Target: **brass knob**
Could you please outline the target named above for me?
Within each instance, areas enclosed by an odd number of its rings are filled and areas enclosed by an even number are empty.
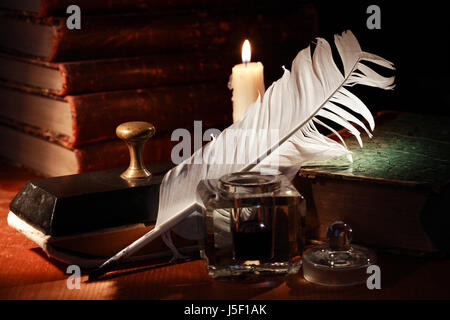
[[[130,155],[130,163],[128,169],[121,174],[121,178],[128,180],[143,179],[147,179],[151,177],[151,173],[146,169],[143,160],[143,150],[148,139],[153,136],[155,132],[155,128],[151,123],[138,121],[128,122],[119,125],[116,129],[116,135],[127,143]]]

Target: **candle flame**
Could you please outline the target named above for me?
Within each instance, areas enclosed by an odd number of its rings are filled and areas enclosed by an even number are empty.
[[[251,58],[251,51],[250,42],[247,40],[245,40],[242,47],[242,61],[243,63],[247,63],[250,62]]]

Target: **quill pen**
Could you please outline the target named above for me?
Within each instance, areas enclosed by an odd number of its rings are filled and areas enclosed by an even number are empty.
[[[352,123],[356,124],[369,134],[375,125],[373,117],[363,102],[346,88],[358,84],[387,89],[393,89],[394,77],[384,77],[362,62],[367,61],[392,70],[394,64],[378,56],[362,51],[356,38],[351,31],[346,31],[339,35],[334,35],[334,41],[343,65],[344,73],[340,71],[334,62],[330,45],[325,39],[318,38],[312,55],[309,47],[300,51],[292,63],[291,71],[284,69],[283,76],[269,87],[262,98],[258,98],[247,110],[240,120],[226,129],[216,138],[166,174],[161,184],[158,215],[155,228],[109,259],[90,275],[89,279],[96,279],[122,260],[136,252],[148,243],[171,229],[187,239],[199,239],[204,235],[196,222],[202,208],[196,196],[196,185],[203,179],[217,179],[225,174],[239,171],[262,170],[269,168],[284,168],[284,172],[291,179],[303,162],[314,159],[325,159],[337,156],[347,155],[351,160],[351,154],[341,136],[322,119],[333,122],[349,130],[363,147],[359,131]],[[342,144],[326,137],[319,132],[316,125],[324,126],[336,134]],[[355,115],[361,116],[367,121],[370,131]]]

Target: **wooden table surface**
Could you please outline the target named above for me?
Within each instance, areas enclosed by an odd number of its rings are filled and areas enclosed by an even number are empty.
[[[0,299],[143,299],[184,299],[188,300],[207,299],[245,300],[250,299],[262,300],[323,299],[450,299],[450,259],[434,260],[395,255],[384,253],[378,253],[378,264],[381,269],[381,290],[369,290],[365,285],[342,288],[333,288],[315,285],[304,280],[301,274],[284,277],[276,277],[259,281],[217,281],[209,278],[203,261],[199,260],[162,267],[144,267],[119,272],[96,282],[87,282],[87,275],[82,275],[80,289],[68,290],[67,285],[68,275],[66,271],[67,266],[47,257],[40,248],[22,235],[8,226],[6,220],[11,200],[27,180],[40,178],[29,171],[0,162]]]

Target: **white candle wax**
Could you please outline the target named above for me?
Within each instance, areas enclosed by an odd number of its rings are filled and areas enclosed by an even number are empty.
[[[232,73],[229,84],[229,88],[233,90],[232,98],[233,106],[233,122],[238,121],[244,113],[248,106],[255,102],[259,95],[262,97],[265,91],[263,65],[261,62],[245,62],[241,64],[235,65],[232,69]],[[244,43],[243,50],[243,61],[250,61],[250,49],[249,44]]]

